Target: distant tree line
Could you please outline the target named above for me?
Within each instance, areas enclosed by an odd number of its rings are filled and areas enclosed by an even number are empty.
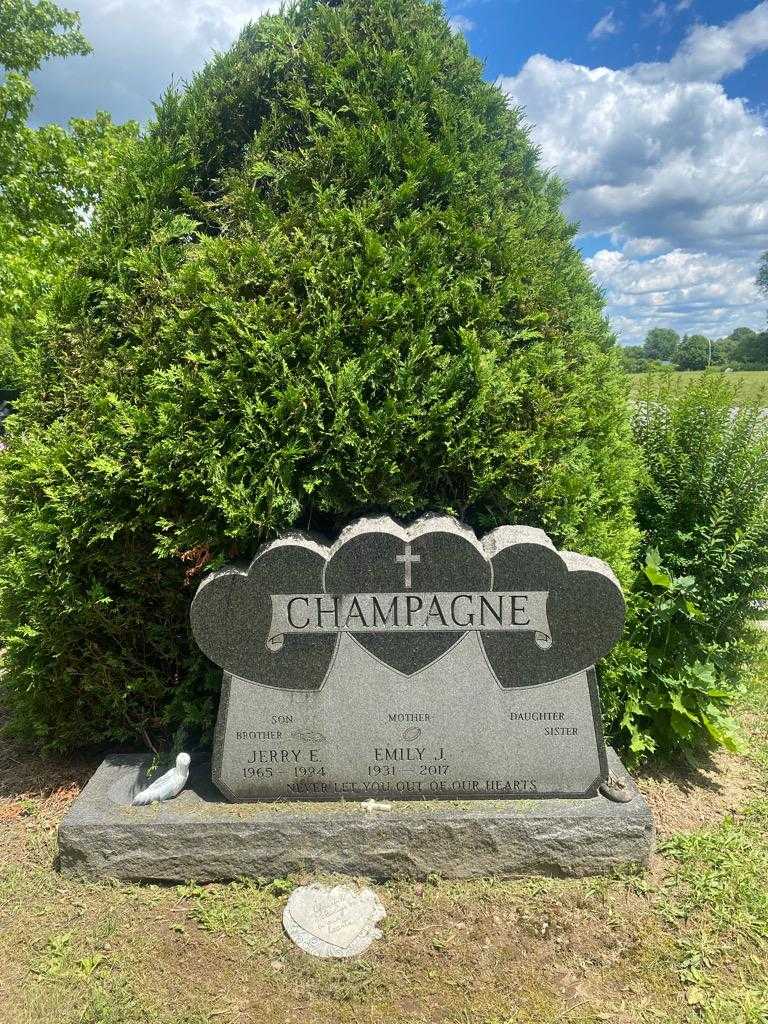
[[[671,328],[659,327],[649,331],[642,345],[623,347],[622,352],[626,370],[632,374],[660,367],[673,367],[680,370],[701,370],[710,366],[743,370],[768,369],[768,330],[759,332],[747,327],[738,327],[727,336],[719,339],[712,339],[700,334],[680,335]],[[768,297],[768,250],[760,258],[756,282],[759,289]]]
[[[629,346],[622,349],[626,370],[631,373],[642,372],[660,365],[672,366],[680,370],[700,370],[711,366],[735,369],[768,369],[768,331],[758,332],[748,327],[738,327],[724,338],[712,339],[700,334],[686,334],[682,336],[670,328],[658,327],[649,331],[642,345]]]

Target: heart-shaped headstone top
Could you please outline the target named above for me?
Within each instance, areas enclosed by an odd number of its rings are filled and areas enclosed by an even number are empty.
[[[403,529],[389,519],[367,520],[353,526],[343,533],[336,544],[325,571],[325,592],[347,594],[365,593],[485,591],[491,589],[491,567],[472,531],[457,532],[455,520],[436,517],[422,522],[410,530]],[[461,639],[462,633],[432,631],[416,635],[405,633],[359,633],[356,638],[369,652],[389,666],[406,675],[416,673],[436,660]]]
[[[259,551],[250,566],[232,566],[211,574],[202,581],[193,601],[190,614],[191,627],[198,646],[215,663],[234,675],[270,686],[300,690],[319,688],[331,663],[337,637],[329,634],[291,635],[277,656],[266,647],[272,613],[272,595],[308,591],[322,592],[322,579],[327,559],[324,549],[305,536],[291,535],[267,545]]]
[[[547,536],[536,528],[503,526],[486,536],[481,544],[467,527],[448,517],[425,517],[407,528],[383,517],[357,521],[330,547],[300,534],[291,534],[262,548],[249,566],[232,566],[210,575],[201,584],[191,606],[191,624],[197,644],[215,663],[236,676],[271,686],[298,690],[319,688],[328,673],[340,635],[349,634],[374,657],[404,675],[413,675],[437,660],[470,631],[478,632],[488,663],[502,687],[535,685],[559,679],[587,668],[608,652],[620,635],[624,617],[624,603],[620,587],[609,567],[599,560],[569,552],[558,553]]]
[[[483,546],[492,567],[495,591],[548,592],[547,613],[551,643],[534,648],[524,632],[481,632],[483,648],[496,677],[504,687],[539,684],[566,677],[591,666],[611,649],[620,637],[625,615],[625,604],[619,584],[609,567],[603,561],[571,552],[558,552],[543,531],[522,527],[504,526],[484,537]]]

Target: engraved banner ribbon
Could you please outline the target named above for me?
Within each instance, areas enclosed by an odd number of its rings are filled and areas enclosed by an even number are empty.
[[[475,630],[499,632],[533,632],[536,645],[543,651],[551,647],[552,641],[547,615],[548,591],[420,592],[340,594],[272,594],[272,618],[266,646],[273,653],[283,648],[285,635],[329,633],[467,632]]]

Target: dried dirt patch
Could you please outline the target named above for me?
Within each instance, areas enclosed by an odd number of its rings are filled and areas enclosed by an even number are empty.
[[[762,785],[758,767],[749,757],[717,749],[705,756],[695,765],[683,764],[649,767],[640,772],[636,780],[638,787],[650,805],[659,838],[663,839],[672,834],[690,831],[720,822],[726,815],[736,813],[742,806],[761,793]]]

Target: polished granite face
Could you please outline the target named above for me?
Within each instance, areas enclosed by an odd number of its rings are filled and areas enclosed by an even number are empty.
[[[249,566],[232,566],[210,575],[201,585],[192,605],[192,628],[199,646],[225,673],[214,755],[214,781],[231,800],[322,799],[590,796],[607,774],[593,664],[615,644],[623,624],[625,602],[610,568],[598,560],[556,549],[542,531],[526,527],[500,527],[479,541],[470,529],[447,517],[428,517],[405,529],[387,518],[358,520],[330,546],[300,535],[289,535],[264,547]]]

